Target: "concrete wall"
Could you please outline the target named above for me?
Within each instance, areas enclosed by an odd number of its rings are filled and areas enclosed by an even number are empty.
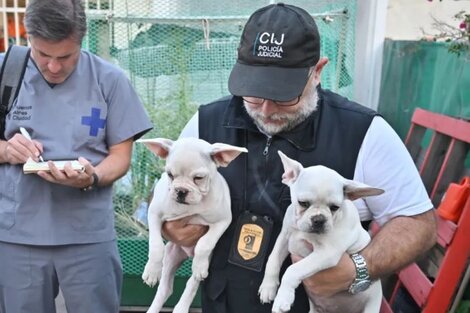
[[[428,34],[437,34],[436,30],[432,28],[433,16],[439,20],[444,21],[450,25],[458,27],[461,21],[454,20],[453,16],[461,10],[465,10],[470,13],[470,0],[433,0],[432,2],[425,0],[389,0],[387,9],[386,30],[386,37],[396,40],[420,40],[423,36],[423,30]]]

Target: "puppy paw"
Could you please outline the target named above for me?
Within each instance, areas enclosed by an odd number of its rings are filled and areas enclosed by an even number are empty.
[[[273,304],[272,311],[274,313],[279,313],[288,312],[290,309],[292,304],[293,304],[295,297],[295,290],[290,288],[283,288],[281,287],[278,292]]]
[[[275,298],[279,284],[275,281],[264,279],[258,291],[259,297],[260,295],[260,300],[263,304],[272,302]]]
[[[143,281],[149,286],[152,287],[156,285],[157,284],[161,277],[162,269],[162,263],[153,263],[149,261],[148,261],[144,269],[142,276]]]
[[[197,281],[201,281],[205,279],[208,275],[208,272],[209,264],[208,260],[202,259],[198,259],[194,258],[193,260],[192,267],[192,274]]]

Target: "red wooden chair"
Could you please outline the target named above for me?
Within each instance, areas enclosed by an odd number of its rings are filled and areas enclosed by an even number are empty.
[[[435,207],[438,208],[442,198],[450,183],[459,181],[465,171],[465,161],[469,154],[470,140],[470,122],[431,112],[417,108],[413,115],[409,132],[405,141],[406,146],[418,167],[425,186]],[[458,291],[463,274],[467,268],[470,255],[470,198],[467,197],[459,220],[455,223],[438,216],[438,245],[443,248],[444,253],[433,282],[415,262],[399,272],[397,282],[389,300],[384,299],[380,313],[393,313],[392,308],[399,288],[405,288],[424,313],[441,313],[448,312]],[[422,145],[426,132],[432,133],[428,147],[423,150]],[[420,159],[424,153],[424,159]]]

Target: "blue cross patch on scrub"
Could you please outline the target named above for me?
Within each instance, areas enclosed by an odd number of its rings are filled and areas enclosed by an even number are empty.
[[[106,119],[101,119],[100,117],[101,109],[97,108],[92,108],[91,112],[91,116],[83,116],[81,120],[81,124],[84,125],[88,125],[90,128],[89,135],[95,137],[99,134],[98,133],[99,128],[104,129],[106,123]]]

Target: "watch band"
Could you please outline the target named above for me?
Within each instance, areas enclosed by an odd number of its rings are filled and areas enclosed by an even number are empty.
[[[349,292],[352,294],[357,294],[357,293],[365,290],[369,287],[371,283],[370,276],[368,270],[367,264],[364,257],[361,254],[355,253],[350,256],[355,265],[356,269],[356,277],[355,279],[349,288]]]
[[[98,188],[99,178],[95,171],[93,174],[92,172],[92,181],[91,185],[88,186],[81,189],[83,191],[88,191]]]
[[[369,277],[368,269],[367,264],[364,257],[361,255],[357,253],[351,255],[351,257],[356,267],[356,279],[368,279]]]

